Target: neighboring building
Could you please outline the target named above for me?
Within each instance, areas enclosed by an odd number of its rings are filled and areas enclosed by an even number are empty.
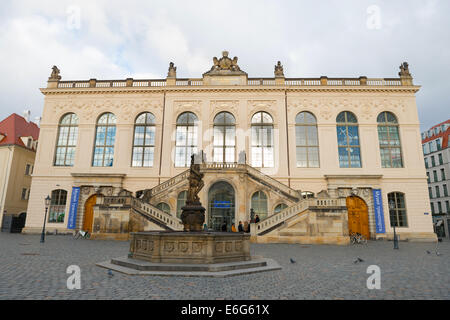
[[[431,210],[436,231],[440,237],[450,237],[450,149],[449,145],[450,125],[450,120],[447,120],[422,133],[422,144],[426,170],[427,170],[429,196],[431,205]]]
[[[33,171],[39,134],[39,127],[34,123],[29,121],[29,113],[27,119],[14,113],[0,122],[0,220],[3,226],[12,224],[12,218],[21,218],[22,222],[25,219],[30,191],[31,183],[31,178]]]
[[[369,79],[365,77],[345,78],[285,79],[281,63],[276,64],[273,78],[250,78],[225,51],[220,59],[214,58],[214,66],[199,79],[177,79],[175,66],[171,62],[167,78],[158,80],[113,80],[61,81],[58,68],[54,67],[46,88],[40,89],[45,97],[41,136],[46,143],[39,146],[29,205],[29,215],[24,232],[41,232],[45,211],[44,198],[49,194],[52,199],[47,222],[49,231],[70,232],[81,229],[91,231],[93,236],[102,237],[126,238],[129,231],[166,229],[179,231],[183,227],[179,218],[186,199],[191,154],[203,152],[201,170],[205,175],[204,186],[199,195],[206,210],[206,222],[211,229],[220,230],[222,224],[249,220],[251,208],[262,220],[251,230],[253,242],[348,243],[348,232],[359,232],[373,239],[385,237],[392,238],[394,225],[401,239],[435,241],[428,198],[426,175],[421,151],[420,130],[415,94],[420,88],[413,84],[407,63],[402,63],[399,78]]]

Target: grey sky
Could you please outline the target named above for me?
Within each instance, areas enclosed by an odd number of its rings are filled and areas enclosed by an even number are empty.
[[[447,76],[450,72],[449,54],[450,50],[450,1],[444,0],[367,1],[363,0],[320,1],[265,1],[261,0],[183,1],[121,1],[109,0],[83,1],[18,0],[0,2],[0,120],[14,112],[21,114],[26,109],[32,109],[32,118],[41,114],[44,98],[37,89],[45,86],[53,65],[58,65],[64,80],[146,78],[165,78],[170,60],[176,63],[179,77],[199,77],[212,66],[212,56],[219,56],[224,48],[233,56],[239,56],[239,66],[252,77],[272,77],[276,61],[281,60],[287,77],[357,77],[363,75],[370,77],[397,77],[400,62],[408,61],[415,83],[422,86],[417,98],[422,131],[450,117],[450,86]],[[380,28],[369,28],[366,23],[373,26],[373,5],[380,9]],[[76,13],[80,10],[79,26]]]

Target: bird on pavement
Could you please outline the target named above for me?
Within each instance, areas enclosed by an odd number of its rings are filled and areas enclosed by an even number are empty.
[[[357,258],[354,262],[355,264],[360,262],[364,262],[364,260],[358,257]]]
[[[109,277],[113,277],[114,275],[112,271],[113,270],[108,269],[108,275]]]
[[[436,255],[439,256],[443,255],[437,251],[436,250]]]
[[[290,258],[290,262],[293,264],[297,262],[293,259],[291,258]]]
[[[432,253],[428,250],[426,250],[427,254],[431,254]]]

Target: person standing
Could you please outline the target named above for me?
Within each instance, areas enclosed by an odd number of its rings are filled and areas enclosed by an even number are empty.
[[[244,227],[241,220],[240,222],[239,220],[238,231],[239,232],[244,232]]]
[[[260,219],[258,215],[257,216],[256,214],[255,223],[259,223],[260,221]]]
[[[236,229],[235,225],[236,224],[232,223],[231,231],[233,232],[237,232]]]
[[[243,229],[244,227],[244,232],[246,233],[250,232],[247,230],[249,229],[249,225],[248,221],[244,221],[244,225]]]
[[[221,228],[222,232],[227,232],[227,224],[225,220],[224,221]]]

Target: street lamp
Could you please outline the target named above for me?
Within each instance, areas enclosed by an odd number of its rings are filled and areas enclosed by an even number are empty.
[[[397,220],[395,220],[393,224],[394,238],[393,237],[394,245],[394,249],[399,249],[398,245],[398,241],[396,233],[396,226]],[[392,200],[390,201],[389,202],[389,206],[390,210],[395,210],[395,204],[393,200]]]
[[[50,195],[45,198],[45,214],[43,228],[42,230],[40,242],[43,243],[45,242],[45,228],[47,216],[48,209],[50,205],[51,201]]]

